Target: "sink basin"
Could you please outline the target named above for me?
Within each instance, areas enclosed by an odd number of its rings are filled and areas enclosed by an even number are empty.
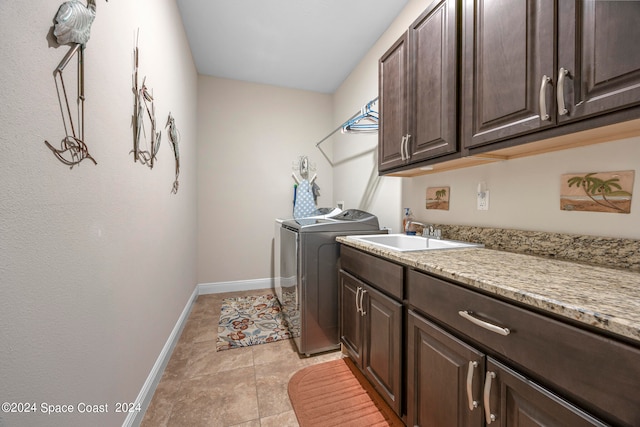
[[[412,235],[398,234],[379,234],[375,235],[367,235],[349,236],[348,238],[354,240],[372,244],[389,249],[402,252],[416,251],[435,250],[456,249],[478,247],[483,247],[483,244],[478,244],[466,242],[450,240],[430,238]]]

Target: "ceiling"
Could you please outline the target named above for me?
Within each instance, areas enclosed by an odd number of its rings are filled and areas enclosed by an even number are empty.
[[[334,93],[405,6],[409,0],[176,0],[180,11],[197,69],[199,74],[326,93]]]

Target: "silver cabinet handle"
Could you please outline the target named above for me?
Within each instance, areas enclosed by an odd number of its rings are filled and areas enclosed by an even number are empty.
[[[547,121],[551,119],[547,111],[546,102],[546,86],[551,82],[551,78],[546,75],[543,75],[541,83],[539,96],[540,112],[540,117],[542,121]]]
[[[475,361],[470,361],[468,367],[467,377],[466,382],[466,388],[470,411],[472,411],[478,407],[478,401],[473,399],[473,389],[472,391],[474,372],[476,367],[478,367],[478,363]]]
[[[361,313],[362,310],[360,306],[359,305],[359,294],[362,289],[360,286],[358,286],[356,294],[355,301],[357,312]]]
[[[405,154],[406,160],[408,160],[410,159],[409,150],[409,143],[411,136],[412,135],[407,134],[405,144]]]
[[[561,67],[559,71],[558,77],[557,90],[557,95],[558,113],[560,116],[565,115],[569,112],[565,107],[564,96],[564,83],[565,77],[569,75],[569,71]]]
[[[404,162],[406,160],[405,157],[405,148],[404,150],[406,139],[407,139],[407,135],[403,135],[400,147],[401,160]]]
[[[364,295],[367,291],[363,289],[362,290],[360,296],[360,304],[361,316],[365,316],[366,314],[366,313],[363,308],[363,297]]]
[[[501,327],[485,321],[477,318],[472,315],[472,312],[466,311],[458,311],[459,315],[467,320],[471,321],[473,323],[490,331],[501,335],[506,336],[510,334],[510,330],[507,328]]]
[[[488,371],[485,378],[484,393],[483,397],[485,414],[486,424],[488,425],[496,420],[496,415],[491,413],[490,402],[490,396],[492,384],[492,380],[497,377],[494,372]]]

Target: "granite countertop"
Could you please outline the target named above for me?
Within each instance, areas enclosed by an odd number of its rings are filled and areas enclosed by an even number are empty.
[[[557,260],[516,253],[480,248],[433,251],[401,252],[390,250],[371,244],[351,239],[347,235],[336,238],[339,242],[419,270],[453,280],[485,291],[506,298],[631,339],[640,344],[640,273]]]

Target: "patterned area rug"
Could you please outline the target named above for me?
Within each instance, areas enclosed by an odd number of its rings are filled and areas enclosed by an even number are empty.
[[[222,303],[221,313],[218,328],[218,336],[216,347],[218,351],[267,343],[291,338],[287,323],[283,316],[281,307],[276,297],[271,294],[258,296],[225,298]]]

